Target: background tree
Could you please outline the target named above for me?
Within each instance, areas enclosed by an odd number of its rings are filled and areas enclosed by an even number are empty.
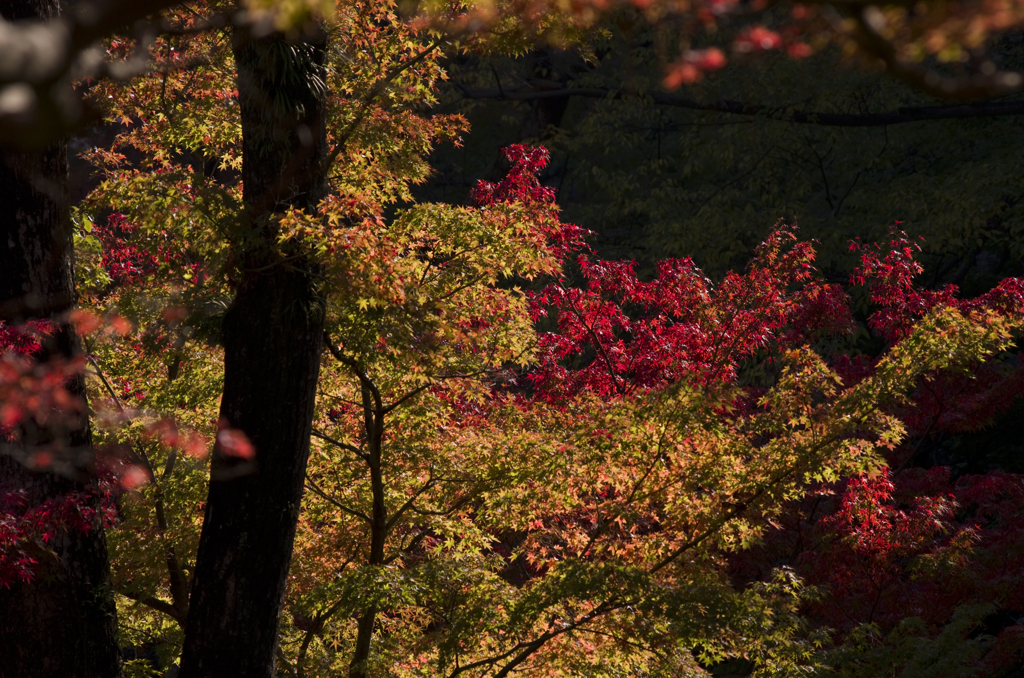
[[[572,27],[625,7],[642,11],[647,19],[681,41],[680,56],[673,64],[668,82],[676,84],[697,81],[705,71],[722,66],[726,58],[720,49],[708,50],[689,44],[700,30],[727,24],[734,16],[744,21],[754,16],[752,24],[735,39],[735,49],[740,53],[785,47],[793,55],[802,56],[830,41],[884,64],[891,73],[934,95],[947,98],[973,98],[1018,92],[1024,83],[1021,72],[1005,70],[987,54],[988,41],[1003,32],[1021,28],[1024,12],[1019,0],[992,2],[962,0],[951,7],[941,2],[918,3],[910,13],[902,0],[885,3],[812,2],[797,6],[791,19],[774,28],[757,16],[776,7],[774,2],[701,2],[690,6],[645,1],[616,3],[577,3],[567,8],[557,3],[484,3],[461,8],[468,11],[449,13],[446,6],[429,3],[401,8],[447,29],[501,25],[499,31],[506,39],[526,26],[539,26],[557,36],[575,32]],[[146,50],[156,36],[171,28],[152,18],[157,11],[180,4],[169,1],[84,0],[63,17],[32,28],[3,25],[0,42],[6,52],[21,57],[4,63],[0,83],[4,105],[0,114],[0,129],[6,142],[39,146],[95,118],[97,110],[86,107],[72,86],[75,79],[109,77],[125,81],[147,69]],[[309,0],[253,1],[246,3],[248,14],[229,9],[212,17],[210,27],[247,23],[255,18],[266,27],[278,19],[299,23],[313,11],[323,11],[331,6]],[[122,63],[104,61],[96,42],[131,25],[139,48],[137,57]],[[528,17],[528,22],[518,22],[515,16]],[[552,17],[569,18],[567,23]]]
[[[715,280],[742,264],[758,242],[764,214],[798,220],[805,235],[819,241],[819,263],[832,281],[843,280],[851,269],[846,244],[855,237],[882,240],[894,218],[909,232],[925,235],[923,261],[930,272],[930,288],[952,281],[980,294],[1004,276],[1021,274],[1019,190],[1011,182],[1019,173],[1020,135],[1016,133],[1024,107],[1018,95],[950,107],[877,70],[859,68],[829,48],[796,61],[782,54],[749,55],[671,93],[661,90],[663,56],[658,54],[659,32],[627,12],[615,22],[605,22],[606,37],[590,41],[590,56],[548,48],[519,59],[461,59],[453,63],[442,110],[463,112],[473,129],[460,149],[443,149],[435,156],[438,172],[418,194],[423,199],[456,200],[478,176],[496,172],[500,146],[525,141],[544,143],[552,151],[552,163],[542,179],[555,188],[566,219],[598,232],[593,244],[604,257],[636,259],[648,274],[660,256],[692,256]],[[993,44],[994,58],[1019,66],[1020,34],[1012,31]],[[728,25],[700,40],[725,49],[741,27]]]
[[[81,404],[85,391],[80,366],[73,363],[80,355],[78,340],[66,317],[75,302],[66,140],[60,140],[37,152],[0,147],[0,184],[5,188],[0,213],[0,349],[4,354],[4,390],[31,382],[49,384],[62,407],[47,412],[52,403],[35,392],[19,406],[15,399],[5,404],[0,440],[4,444],[0,462],[1,546],[5,560],[13,555],[8,549],[20,550],[23,568],[0,568],[0,674],[7,676],[119,676],[120,662],[98,483],[88,418]],[[7,3],[0,10],[4,21],[54,20],[59,14],[58,3],[41,1]],[[31,358],[16,358],[7,352],[19,346]],[[34,522],[45,526],[41,534],[33,534]]]

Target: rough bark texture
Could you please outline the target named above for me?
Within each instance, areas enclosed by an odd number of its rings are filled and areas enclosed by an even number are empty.
[[[116,639],[116,616],[110,589],[108,560],[104,535],[98,514],[89,532],[60,531],[46,547],[38,545],[33,579],[29,582],[16,581],[0,589],[0,678],[60,677],[111,678],[120,675],[120,657]],[[0,148],[0,320],[13,324],[24,320],[48,318],[69,309],[74,301],[71,224],[69,214],[67,145],[65,140],[33,153]],[[65,458],[67,475],[26,469],[12,454],[0,455],[0,493],[20,492],[30,508],[83,490],[97,501],[89,424],[84,420],[51,422],[46,426],[26,425],[13,451],[23,458],[32,454],[32,445],[58,443],[57,453]],[[6,20],[45,19],[56,17],[59,4],[53,0],[23,0],[0,4],[0,13]],[[39,360],[55,357],[70,358],[80,350],[72,330],[65,324],[45,344]],[[84,383],[80,375],[67,385],[71,392],[84,397]]]
[[[210,485],[191,596],[180,677],[273,677],[278,630],[305,474],[323,331],[323,308],[315,286],[315,270],[300,251],[278,252],[272,214],[285,206],[313,207],[325,194],[324,37],[319,35],[290,43],[277,35],[256,39],[243,35],[236,38],[235,51],[243,134],[243,176],[247,218],[236,254],[239,264],[236,296],[224,320],[225,380],[221,414],[228,425],[245,433],[257,452],[252,462],[229,456],[218,446],[214,451]]]
[[[0,148],[0,224],[4,224],[0,244],[0,318],[11,320],[45,317],[70,307],[74,299],[74,287],[71,262],[72,250],[72,237],[69,213],[67,141],[54,144],[39,152],[26,152]]]

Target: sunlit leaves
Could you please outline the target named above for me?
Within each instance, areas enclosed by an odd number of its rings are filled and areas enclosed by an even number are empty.
[[[355,3],[338,5],[330,23],[331,63],[315,86],[329,92],[330,196],[309,210],[285,212],[254,225],[240,205],[240,130],[226,34],[216,31],[162,38],[154,49],[162,69],[122,89],[104,83],[95,90],[124,128],[114,147],[87,153],[104,175],[89,205],[106,223],[80,228],[90,265],[87,303],[131,320],[125,332],[92,341],[90,381],[104,443],[118,444],[150,481],[130,494],[112,540],[118,586],[130,639],[154,638],[173,656],[186,596],[180,586],[195,551],[204,467],[195,448],[204,435],[243,457],[253,452],[228,429],[214,432],[220,381],[218,323],[242,265],[231,250],[271,232],[267,265],[309,264],[323,301],[327,332],[305,499],[281,644],[284,661],[300,663],[307,675],[343,672],[354,651],[354,618],[371,618],[372,668],[395,675],[531,670],[596,675],[698,673],[694,654],[705,664],[735,658],[780,671],[814,666],[814,641],[796,617],[804,593],[797,579],[784,570],[740,592],[725,574],[727,555],[752,547],[805,494],[856,472],[868,474],[846,506],[879,508],[881,519],[837,521],[857,545],[898,544],[901,555],[935,535],[927,519],[948,519],[952,504],[937,501],[902,514],[875,491],[885,452],[908,436],[902,412],[918,389],[948,374],[963,374],[1008,348],[1020,325],[1020,285],[1009,280],[983,304],[956,304],[951,290],[923,296],[908,281],[917,270],[901,247],[889,259],[865,258],[863,278],[883,282],[874,300],[892,311],[877,327],[891,341],[887,353],[852,380],[811,342],[851,329],[845,294],[814,270],[814,249],[786,227],[773,230],[748,267],[715,285],[688,259],[665,260],[650,280],[639,278],[632,262],[603,261],[584,252],[581,229],[560,223],[551,192],[536,178],[548,158],[541,150],[513,146],[504,155],[513,167],[502,182],[477,185],[473,207],[411,203],[411,186],[427,177],[426,155],[441,140],[456,140],[465,122],[429,111],[442,70],[437,33],[399,18],[396,5]],[[919,569],[952,567],[970,546],[963,544]],[[539,277],[551,284],[531,296],[518,288]],[[534,323],[546,313],[555,325],[538,338]],[[576,257],[582,287],[561,266]],[[750,30],[747,38],[775,46],[774,36]],[[304,15],[312,6],[299,2],[287,11]],[[721,61],[708,50],[701,68]],[[908,514],[917,521],[894,536]]]

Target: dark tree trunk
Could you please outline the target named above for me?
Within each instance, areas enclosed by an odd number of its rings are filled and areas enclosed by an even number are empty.
[[[17,320],[47,317],[54,312],[66,311],[75,301],[72,261],[72,231],[69,213],[68,156],[66,139],[39,151],[23,152],[0,148],[0,225],[3,229],[3,238],[0,242],[0,319]],[[55,20],[59,14],[59,0],[12,0],[0,3],[0,16],[9,21]]]
[[[384,425],[384,415],[378,407],[366,412],[366,432],[370,445],[370,451],[367,460],[370,472],[373,503],[371,519],[371,543],[369,557],[367,563],[372,567],[381,567],[385,561],[385,547],[389,530],[387,525],[388,519],[385,501],[385,488],[382,465],[382,456]],[[358,620],[355,648],[349,669],[349,678],[368,678],[369,674],[368,662],[371,656],[373,633],[379,610],[375,604],[364,609]],[[372,402],[364,390],[364,403]]]
[[[235,253],[239,267],[236,296],[224,319],[225,380],[221,414],[227,425],[245,433],[257,452],[252,462],[227,455],[220,445],[215,446],[208,499],[192,588],[180,674],[181,678],[273,677],[279,624],[304,481],[323,334],[323,305],[315,287],[316,272],[299,247],[282,253],[276,243],[273,213],[288,206],[313,208],[326,193],[325,160],[325,36],[319,35],[289,43],[279,35],[259,38],[236,36],[235,51],[243,135],[243,174],[246,223]]]
[[[39,545],[31,582],[15,581],[0,589],[0,678],[52,677],[113,678],[120,675],[120,657],[116,639],[116,616],[110,588],[108,556],[98,511],[89,532],[58,531],[47,549]],[[27,320],[52,318],[68,310],[74,301],[67,144],[64,140],[35,153],[0,148],[0,319],[13,325]],[[79,492],[96,508],[98,501],[88,419],[49,421],[46,426],[27,423],[20,438],[0,458],[0,494],[20,492],[29,508]],[[7,20],[44,19],[57,16],[58,4],[55,0],[22,1],[0,4],[0,14]],[[69,358],[79,352],[77,340],[69,326],[59,323],[55,335],[46,340],[38,359]],[[28,469],[15,457],[32,458],[33,446],[45,443],[60,463],[48,468],[63,468],[62,474]],[[84,398],[84,383],[80,375],[66,385],[71,392]]]

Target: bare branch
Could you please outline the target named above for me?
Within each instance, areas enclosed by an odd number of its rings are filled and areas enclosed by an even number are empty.
[[[321,439],[334,445],[344,450],[351,452],[356,455],[362,460],[365,461],[368,459],[368,455],[357,447],[354,446],[335,439],[314,429],[310,432],[312,436]]]
[[[361,519],[365,521],[369,524],[372,524],[370,517],[360,510],[352,508],[340,502],[329,495],[316,484],[308,474],[306,477],[307,488],[319,496],[344,512]]]
[[[119,594],[127,598],[166,615],[177,622],[180,625],[184,626],[184,619],[179,618],[174,606],[170,603],[154,597],[130,592],[118,591]]]
[[[742,180],[753,173],[759,166],[775,148],[774,144],[766,150],[753,164],[749,169],[734,177],[718,187],[704,200],[700,204],[697,208],[693,210],[692,216],[696,217],[707,204],[719,194],[730,186]]]
[[[453,83],[465,98],[476,99],[527,100],[567,97],[579,97],[614,100],[648,99],[657,105],[742,116],[757,117],[793,123],[840,127],[864,127],[883,126],[931,120],[994,117],[1024,114],[1024,102],[997,102],[917,107],[901,107],[894,111],[863,114],[851,114],[805,111],[725,100],[706,102],[663,92],[639,92],[625,88],[573,88],[549,89],[528,85],[516,89],[476,88]],[[949,98],[951,93],[945,92],[943,96]]]

